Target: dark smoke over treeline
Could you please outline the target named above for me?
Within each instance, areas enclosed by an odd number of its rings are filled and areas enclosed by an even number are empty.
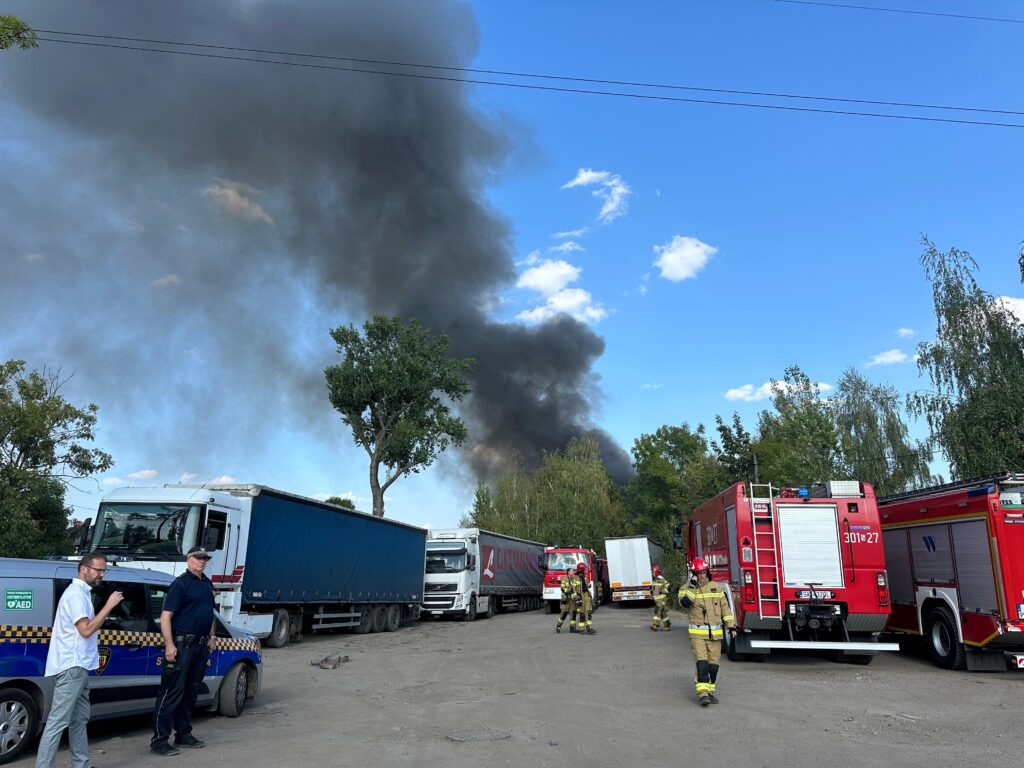
[[[137,414],[140,425],[175,420],[177,433],[148,436],[153,457],[170,460],[218,450],[220,440],[260,444],[259,421],[294,418],[313,433],[331,415],[320,370],[333,360],[326,328],[346,316],[396,312],[450,335],[456,355],[476,357],[471,400],[464,410],[472,430],[465,457],[477,477],[489,477],[513,450],[535,465],[542,450],[562,449],[570,437],[588,431],[593,361],[604,352],[602,338],[568,317],[536,328],[493,322],[484,308],[515,278],[508,224],[485,204],[485,184],[501,169],[510,149],[501,126],[471,107],[467,88],[457,84],[43,42],[38,51],[6,53],[0,62],[0,132],[7,136],[0,190],[4,266],[0,294],[6,354],[42,355],[100,389],[116,414]],[[478,32],[468,4],[438,0],[334,2],[80,2],[10,3],[8,9],[36,28],[463,66],[475,55]],[[620,482],[629,472],[627,455],[600,431],[604,460]],[[213,420],[221,437],[198,444],[191,436],[196,419]]]

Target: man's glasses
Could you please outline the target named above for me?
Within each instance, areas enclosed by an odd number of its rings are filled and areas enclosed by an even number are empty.
[[[90,565],[88,565],[84,566],[101,574],[105,574],[106,573],[108,569],[106,568],[97,568]]]

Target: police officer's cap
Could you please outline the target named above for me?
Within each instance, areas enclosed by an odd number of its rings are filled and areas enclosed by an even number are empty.
[[[187,556],[207,560],[211,559],[211,556],[204,547],[198,546],[194,546],[188,551]]]

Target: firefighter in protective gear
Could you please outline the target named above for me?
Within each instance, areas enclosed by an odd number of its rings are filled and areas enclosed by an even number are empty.
[[[721,643],[725,630],[735,637],[736,629],[733,625],[734,619],[731,613],[726,587],[712,580],[708,563],[698,556],[691,564],[692,577],[689,583],[681,587],[678,595],[681,607],[688,613],[688,631],[696,666],[695,688],[701,706],[719,703],[716,694],[716,683],[721,652]]]
[[[561,628],[566,618],[569,617],[569,625],[570,633],[576,633],[575,620],[576,606],[573,600],[573,595],[575,591],[575,576],[572,568],[566,568],[560,583],[561,592],[560,607],[560,615],[556,627],[556,633],[560,633]]]
[[[663,577],[661,567],[656,565],[652,569],[652,597],[655,604],[651,627],[652,631],[658,631],[663,623],[665,631],[671,631],[671,621],[668,615],[669,595],[670,587],[669,582]]]
[[[577,565],[577,571],[574,581],[574,593],[573,598],[576,608],[576,616],[575,614],[577,632],[591,635],[596,634],[591,618],[592,604],[590,585],[586,577],[586,564],[580,561]]]

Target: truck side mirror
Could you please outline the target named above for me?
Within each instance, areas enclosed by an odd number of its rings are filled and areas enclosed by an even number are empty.
[[[476,555],[472,554],[467,554],[467,570],[473,571],[476,567]]]
[[[219,531],[215,528],[207,528],[205,532],[203,547],[209,552],[215,551],[219,549]]]
[[[77,544],[78,553],[84,553],[88,551],[90,533],[92,528],[92,520],[90,519],[84,521],[81,527]]]

